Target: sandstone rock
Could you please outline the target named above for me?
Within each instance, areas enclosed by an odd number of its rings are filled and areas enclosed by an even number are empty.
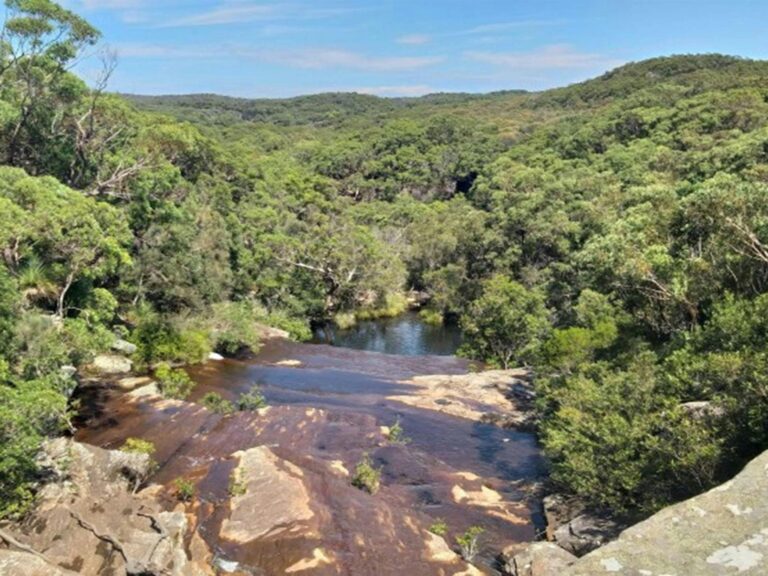
[[[414,388],[408,393],[387,398],[417,407],[443,412],[451,415],[501,426],[529,430],[534,427],[535,421],[533,406],[533,390],[525,380],[527,372],[523,370],[491,370],[482,372],[458,375],[439,375],[419,376],[399,383]]]
[[[125,374],[130,372],[132,367],[132,362],[123,356],[102,354],[95,357],[91,365],[94,370],[99,373],[105,375]]]
[[[617,540],[581,558],[563,574],[569,576],[591,576],[603,574],[616,574],[638,576],[660,576],[666,574],[706,576],[720,576],[738,574],[747,576],[768,574],[768,486],[768,451],[750,463],[731,481],[699,496],[666,508],[644,521],[624,531]]]
[[[554,538],[558,545],[567,551],[577,556],[581,556],[603,545],[617,537],[626,524],[607,516],[602,516],[594,514],[584,513],[572,519],[555,530]]]
[[[553,541],[555,538],[555,531],[561,526],[584,512],[585,506],[577,499],[561,494],[555,493],[545,496],[542,500],[542,504],[547,527],[547,540]]]
[[[303,472],[292,464],[277,457],[269,448],[261,446],[234,454],[241,460],[235,472],[238,481],[244,489],[244,493],[231,498],[231,515],[222,523],[221,536],[233,542],[245,543],[269,535],[275,535],[290,531],[300,524],[311,519],[314,515],[309,505],[310,500],[308,492],[302,480]]]
[[[721,406],[717,406],[709,401],[691,401],[680,405],[686,413],[693,418],[698,419],[718,418],[725,415],[725,411]]]
[[[188,562],[184,546],[187,523],[184,512],[165,512],[153,497],[132,494],[133,478],[146,475],[150,461],[146,455],[109,451],[63,439],[46,444],[41,461],[48,473],[49,482],[40,489],[37,507],[21,525],[12,527],[13,536],[24,545],[44,553],[50,562],[82,574],[167,574],[173,576],[206,574],[199,567]]]
[[[111,346],[112,350],[128,355],[134,354],[137,350],[137,346],[134,344],[122,339],[118,339],[113,342]]]
[[[149,385],[153,383],[152,379],[148,377],[126,377],[128,378],[123,378],[117,381],[115,385],[122,390],[127,391],[131,391],[141,387]]]
[[[211,361],[220,361],[224,360],[224,356],[220,354],[215,352],[211,352],[208,356],[208,360]]]
[[[502,568],[505,574],[512,576],[561,576],[566,568],[578,558],[552,542],[537,542],[527,547],[524,551],[504,559]]]
[[[73,576],[77,573],[62,568],[45,561],[44,559],[35,555],[25,552],[0,549],[0,573],[4,576]]]

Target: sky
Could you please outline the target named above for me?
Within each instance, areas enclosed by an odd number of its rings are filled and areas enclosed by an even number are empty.
[[[103,32],[103,44],[118,53],[118,65],[108,87],[114,91],[143,94],[215,93],[243,97],[283,97],[324,92],[349,91],[386,96],[416,96],[437,92],[484,92],[513,89],[541,90],[591,78],[624,63],[661,55],[716,52],[754,58],[768,58],[768,0],[264,0],[60,0],[61,4],[83,16]],[[87,78],[95,78],[99,60],[94,54],[78,64],[78,71]]]

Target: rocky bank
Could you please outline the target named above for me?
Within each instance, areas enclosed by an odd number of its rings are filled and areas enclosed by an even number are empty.
[[[768,575],[768,451],[747,464],[743,471],[730,481],[696,497],[665,508],[649,518],[623,531],[617,539],[578,559],[553,543],[537,543],[507,561],[506,571],[514,576],[596,576],[602,574],[632,576],[726,576],[730,574],[750,576]]]

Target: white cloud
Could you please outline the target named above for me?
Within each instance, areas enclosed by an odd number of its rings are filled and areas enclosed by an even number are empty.
[[[250,22],[261,20],[272,20],[285,14],[284,10],[278,5],[234,3],[212,10],[180,18],[161,24],[164,27],[182,27],[205,26]]]
[[[586,69],[615,67],[623,62],[597,53],[581,52],[568,45],[549,45],[539,49],[526,52],[515,52],[511,53],[470,51],[463,55],[469,60],[491,64],[506,68],[534,70],[571,69]]]
[[[416,56],[394,57],[376,57],[339,49],[315,48],[317,49],[301,49],[285,51],[250,50],[240,50],[239,55],[260,60],[284,64],[293,67],[311,69],[344,68],[367,71],[386,72],[399,72],[415,70],[439,64],[443,59],[439,57],[422,57]]]
[[[422,45],[430,42],[431,38],[430,36],[423,34],[410,34],[396,38],[396,42],[400,44],[411,45]]]
[[[309,69],[322,69],[337,68],[381,72],[404,72],[420,69],[434,65],[442,61],[440,57],[383,57],[371,56],[339,49],[323,48],[279,51],[255,49],[250,47],[233,45],[201,46],[179,46],[151,43],[122,43],[114,46],[120,56],[127,58],[206,58],[233,57],[282,64],[291,67]]]

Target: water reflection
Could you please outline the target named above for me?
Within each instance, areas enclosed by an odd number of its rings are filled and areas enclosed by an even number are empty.
[[[394,318],[360,322],[354,327],[342,330],[330,324],[317,327],[314,331],[314,342],[328,344],[335,346],[383,353],[410,356],[439,355],[453,355],[461,344],[461,332],[455,322],[437,326],[424,323],[416,313],[410,312]]]

